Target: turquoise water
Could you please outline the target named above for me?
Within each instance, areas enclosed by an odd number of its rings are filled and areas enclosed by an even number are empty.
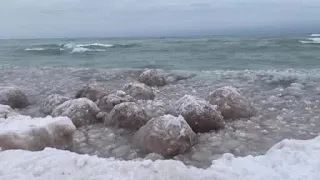
[[[214,37],[192,38],[134,38],[128,39],[122,38],[100,39],[52,39],[30,40],[0,40],[0,60],[1,64],[6,65],[29,67],[37,67],[41,66],[52,67],[106,68],[157,68],[169,70],[233,70],[254,69],[295,68],[320,68],[320,41],[318,37],[314,36],[305,35],[298,37]]]

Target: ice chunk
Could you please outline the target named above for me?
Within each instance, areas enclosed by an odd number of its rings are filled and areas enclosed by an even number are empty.
[[[161,73],[160,71],[153,69],[151,70],[147,70],[141,74],[139,78],[139,82],[143,83],[149,86],[162,86],[166,85],[166,81],[164,73]]]
[[[28,116],[23,116],[20,115],[16,116],[11,116],[6,119],[0,119],[0,147],[2,150],[11,149],[39,150],[41,150],[47,147],[52,147],[62,149],[66,149],[71,145],[73,133],[75,132],[76,128],[70,119],[66,117],[61,117],[53,118],[49,116],[45,118],[32,118]]]
[[[187,95],[186,95],[179,100],[178,100],[174,106],[172,111],[173,115],[177,116],[182,115],[188,123],[193,130],[193,131],[197,133],[200,132],[208,132],[208,131],[220,129],[224,127],[223,122],[223,118],[221,115],[220,111],[218,111],[215,107],[204,100],[193,96]]]
[[[107,91],[108,90],[104,87],[100,85],[96,84],[88,84],[84,86],[76,93],[75,98],[87,98],[95,102],[99,99],[106,95]]]
[[[112,93],[103,97],[103,98],[98,101],[98,106],[102,111],[109,112],[117,105],[124,102],[134,102],[132,101],[136,100],[129,95],[128,95],[123,91],[117,91],[116,93]]]
[[[39,109],[40,112],[46,115],[50,115],[52,112],[54,108],[55,108],[66,101],[71,100],[71,98],[57,94],[52,94],[50,95],[44,99],[44,101],[41,105]]]
[[[115,106],[112,110],[107,116],[105,120],[105,125],[115,125],[121,128],[132,130],[137,130],[144,125],[145,125],[148,120],[149,120],[143,109],[134,102],[125,102]]]
[[[13,108],[23,108],[29,105],[29,103],[27,97],[20,89],[13,87],[0,87],[0,104],[7,105],[8,105]]]
[[[14,111],[10,106],[6,105],[4,105],[0,104],[0,118],[6,118],[10,116],[18,115],[18,113],[14,112]]]
[[[255,114],[255,110],[251,103],[235,88],[231,86],[227,86],[220,88],[213,92],[211,92],[208,99],[211,104],[219,106],[218,107],[218,108],[225,119],[231,119],[248,118],[254,115]]]
[[[190,149],[196,142],[196,135],[182,116],[177,117],[170,115],[166,115],[158,117],[152,119],[135,134],[134,138],[134,142],[141,150],[145,152],[150,153],[154,152],[166,156],[173,156],[184,153]]]
[[[75,99],[67,101],[62,104],[58,106],[53,110],[52,115],[53,117],[62,116],[66,116],[70,118],[76,127],[78,127],[84,125],[92,124],[92,123],[96,122],[104,117],[103,113],[100,110],[95,103],[90,100],[86,98],[78,98],[80,99]]]
[[[145,100],[153,100],[155,98],[155,94],[151,87],[148,86],[142,83],[134,83],[133,82],[126,84],[123,88],[123,89],[126,93],[130,95],[134,98],[138,100],[140,99]]]

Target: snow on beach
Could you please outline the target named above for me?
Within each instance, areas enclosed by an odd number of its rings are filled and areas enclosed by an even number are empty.
[[[142,180],[146,179],[155,180],[167,180],[171,179],[178,180],[237,180],[241,179],[246,180],[298,180],[302,179],[307,180],[318,180],[320,177],[320,161],[319,157],[320,153],[320,136],[310,140],[285,140],[273,146],[265,155],[259,156],[235,157],[230,154],[224,154],[220,159],[213,161],[213,165],[206,169],[200,169],[193,167],[189,167],[178,161],[170,160],[158,160],[154,162],[150,160],[120,161],[112,158],[108,159],[99,158],[95,156],[81,155],[65,151],[48,148],[39,152],[32,152],[20,150],[13,150],[0,152],[0,176],[2,180],[51,179],[64,179],[77,180],[81,179],[92,180]]]

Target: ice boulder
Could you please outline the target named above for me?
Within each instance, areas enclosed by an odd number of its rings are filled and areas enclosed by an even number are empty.
[[[168,113],[169,109],[167,105],[161,100],[138,100],[136,103],[144,110],[146,114],[149,118],[150,119],[154,117],[162,116]]]
[[[26,94],[19,89],[14,87],[0,87],[0,104],[7,105],[8,105],[12,108],[23,108],[29,105],[28,99],[26,95]]]
[[[166,80],[164,74],[160,72],[157,70],[151,69],[153,70],[147,70],[141,74],[139,78],[139,82],[143,83],[149,86],[162,86],[166,85]]]
[[[155,98],[155,94],[151,87],[148,86],[142,83],[135,83],[131,82],[131,83],[126,84],[123,89],[124,91],[125,92],[130,95],[134,98],[138,100],[153,100]]]
[[[87,98],[95,102],[103,97],[107,94],[107,89],[102,86],[95,84],[88,84],[84,86],[83,85],[82,89],[81,89],[76,93],[75,98]]]
[[[173,156],[187,152],[196,142],[196,135],[182,116],[177,117],[170,115],[165,115],[159,117],[153,118],[145,125],[138,130],[134,136],[133,142],[136,146],[140,148],[141,151],[148,153],[155,153],[160,154],[167,157],[169,156]]]
[[[71,98],[57,94],[52,94],[45,98],[39,109],[40,112],[46,115],[50,115],[55,107],[59,106],[60,105],[66,101],[71,100]]]
[[[6,118],[11,116],[18,115],[18,113],[14,112],[14,111],[10,106],[6,105],[4,105],[0,104],[0,118]]]
[[[104,113],[100,110],[94,102],[86,98],[78,98],[80,99],[75,99],[67,101],[62,104],[58,106],[53,110],[52,115],[53,117],[62,116],[66,116],[70,118],[76,127],[78,127],[84,125],[88,125],[96,122],[100,120],[104,117]]]
[[[124,102],[131,102],[135,101],[135,99],[129,95],[128,95],[123,91],[117,91],[116,93],[112,93],[103,97],[102,99],[98,100],[98,106],[102,111],[109,112],[113,109],[113,107]]]
[[[13,149],[20,149],[36,151],[37,150],[41,150],[47,147],[51,147],[61,149],[67,149],[71,146],[73,133],[76,131],[76,128],[70,119],[66,117],[61,117],[53,118],[49,116],[45,118],[33,118],[26,116],[22,116],[11,116],[6,119],[0,119],[0,149],[4,150]]]
[[[223,120],[223,118],[220,112],[221,111],[218,111],[216,107],[210,104],[206,101],[202,99],[189,95],[185,95],[185,96],[178,100],[174,105],[172,110],[172,114],[176,116],[182,115],[188,123],[194,132],[198,133],[202,133],[220,129],[224,127]]]
[[[116,125],[116,126],[124,129],[133,130],[137,130],[144,125],[145,125],[148,120],[149,120],[143,109],[134,102],[125,102],[115,106],[105,119],[105,124],[108,125]]]
[[[231,86],[228,86],[220,88],[213,92],[211,92],[208,98],[209,102],[213,105],[217,105],[218,108],[222,115],[225,119],[231,119],[248,118],[254,115],[255,113],[255,109],[249,101],[249,100],[244,97],[237,89]]]

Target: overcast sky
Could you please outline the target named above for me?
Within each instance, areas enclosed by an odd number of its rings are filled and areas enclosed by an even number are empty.
[[[279,30],[298,31],[301,29],[312,31],[320,30],[320,0],[156,0],[43,0],[0,0],[0,38],[21,37],[56,37],[107,36],[161,36],[183,34],[190,34],[234,32],[258,30],[272,31]]]

